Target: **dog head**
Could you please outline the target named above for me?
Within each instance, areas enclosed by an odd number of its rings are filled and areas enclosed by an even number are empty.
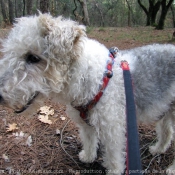
[[[8,37],[2,42],[4,57],[0,61],[0,103],[8,106],[20,112],[27,108],[28,105],[34,101],[38,94],[43,94],[47,96],[51,93],[59,93],[66,88],[66,84],[68,83],[70,74],[69,69],[74,62],[80,57],[83,45],[83,41],[86,36],[85,31],[85,27],[75,22],[68,19],[63,19],[62,17],[54,18],[48,14],[39,14],[39,16],[35,16],[19,18],[15,24]]]

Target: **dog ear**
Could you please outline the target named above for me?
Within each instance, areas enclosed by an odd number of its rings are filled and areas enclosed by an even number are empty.
[[[74,21],[67,19],[69,20],[64,19],[62,16],[56,17],[58,18],[53,18],[51,15],[47,14],[42,14],[40,11],[39,16],[39,23],[43,33],[41,34],[46,35],[48,35],[50,31],[51,32],[55,30],[64,31],[66,32],[64,33],[68,32],[69,36],[73,35],[71,36],[73,37],[76,42],[80,36],[85,35],[86,29],[86,27],[82,25],[78,25],[78,23]],[[72,33],[69,32],[73,31],[72,32]]]
[[[41,32],[43,36],[47,38],[49,46],[50,48],[51,46],[53,50],[54,49],[54,54],[58,54],[55,52],[59,52],[59,56],[61,54],[67,55],[66,53],[70,52],[73,53],[72,51],[75,49],[77,50],[82,40],[80,39],[86,36],[86,30],[85,26],[81,25],[80,25],[76,22],[68,19],[64,19],[62,16],[55,18],[48,14],[40,14],[39,17],[39,22],[41,26]]]
[[[61,16],[54,18],[50,15],[49,14],[45,14],[39,13],[39,21],[41,29],[42,34],[46,36],[53,32],[59,32],[54,34],[56,34],[55,38],[59,33],[60,35],[60,37],[65,38],[63,37],[68,36],[70,40],[72,38],[71,42],[72,40],[75,44],[81,36],[86,36],[86,27],[83,25],[78,25],[78,23],[74,21],[65,19]]]
[[[39,13],[39,15],[38,22],[39,20],[38,24],[40,28],[42,36],[44,36],[48,35],[51,28],[51,23],[54,23],[52,22],[52,18],[49,14],[45,14]]]
[[[77,26],[79,27],[75,27],[75,32],[74,43],[75,45],[77,41],[78,42],[81,36],[86,36],[86,32],[85,34],[86,30],[86,27],[82,25]]]

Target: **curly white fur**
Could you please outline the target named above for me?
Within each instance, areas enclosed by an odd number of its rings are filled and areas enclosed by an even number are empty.
[[[41,14],[38,16],[26,17],[18,19],[16,24],[3,44],[4,57],[0,62],[1,73],[0,78],[0,100],[1,104],[8,106],[17,111],[28,108],[25,112],[30,113],[37,108],[36,101],[42,101],[46,98],[51,98],[53,101],[62,103],[67,105],[67,113],[77,124],[80,129],[80,135],[83,145],[83,149],[79,155],[80,160],[84,162],[93,162],[97,156],[98,143],[103,144],[103,165],[109,170],[109,174],[121,174],[125,168],[126,145],[125,100],[125,96],[123,80],[123,74],[120,65],[121,60],[127,60],[130,66],[134,87],[134,91],[138,120],[146,122],[157,122],[157,127],[158,141],[156,145],[149,148],[152,154],[165,152],[173,139],[174,127],[174,120],[175,74],[175,47],[172,45],[152,45],[125,51],[121,51],[117,58],[113,67],[113,75],[101,99],[92,110],[90,110],[88,115],[91,126],[88,125],[80,118],[79,113],[73,106],[86,105],[97,93],[102,82],[102,78],[104,73],[109,52],[106,47],[94,40],[87,38],[85,31],[85,27],[73,21],[60,17],[54,18],[47,14]],[[175,163],[168,169],[170,170],[175,169]],[[33,103],[28,107],[28,101]]]

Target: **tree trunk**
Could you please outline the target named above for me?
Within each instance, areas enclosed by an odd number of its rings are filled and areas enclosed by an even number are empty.
[[[3,20],[7,25],[8,21],[8,18],[7,17],[5,5],[4,0],[0,0],[2,13],[3,19]]]
[[[15,19],[17,17],[17,13],[18,9],[17,8],[17,0],[15,0],[14,4],[15,6]]]
[[[36,0],[35,5],[36,5],[36,9],[39,9],[40,4],[39,6],[40,3],[39,0]]]
[[[155,4],[155,0],[149,0],[149,7],[147,11],[146,7],[141,3],[141,0],[138,0],[138,3],[145,13],[147,17],[146,27],[147,26],[151,26],[149,25],[154,26],[155,26],[156,22],[156,17],[159,10],[160,9],[161,1],[158,0]]]
[[[13,0],[8,0],[9,8],[9,20],[11,24],[13,24],[14,18],[14,13],[13,4]]]
[[[75,18],[80,24],[82,21],[82,19],[83,17],[79,15],[76,11],[77,11],[77,5],[76,0],[74,0],[75,9],[73,9],[73,13],[75,17]]]
[[[52,0],[51,1],[51,10],[50,11],[53,16],[55,15],[55,6],[54,2],[56,1]]]
[[[43,13],[48,13],[49,11],[49,1],[47,0],[40,0],[40,11]]]
[[[100,26],[103,26],[104,28],[104,21],[103,14],[101,10],[98,5],[98,3],[95,4],[95,5],[99,11],[101,19]]]
[[[26,4],[25,0],[23,0],[23,16],[25,16],[25,8]]]
[[[20,0],[15,0],[15,17],[21,17],[23,14],[23,0],[21,3],[21,0],[19,1]]]
[[[160,9],[161,1],[159,1],[155,4],[150,5],[150,8],[152,8],[151,19],[151,24],[152,26],[156,25],[156,17],[159,10]]]
[[[27,15],[32,15],[32,4],[33,0],[26,0],[26,5]]]
[[[131,27],[131,7],[128,1],[129,0],[126,0],[126,1],[128,8],[128,26]]]
[[[91,26],[90,25],[89,16],[87,7],[87,3],[86,0],[83,0],[82,4],[83,8],[84,16],[84,21],[85,25]]]
[[[163,30],[164,29],[164,25],[166,17],[166,12],[167,11],[161,10],[165,12],[161,13],[161,14],[158,25],[157,25],[156,29],[159,30]]]
[[[151,25],[150,24],[150,15],[148,11],[144,5],[142,4],[140,0],[138,0],[138,3],[142,9],[145,13],[147,17],[146,27],[147,26]]]
[[[173,20],[173,26],[175,29],[175,9],[173,5],[171,5],[171,9]]]
[[[169,0],[168,5],[166,1],[167,0],[162,0],[161,3],[162,10],[161,13],[158,25],[157,25],[156,29],[160,30],[164,29],[164,26],[167,13],[172,4],[174,0]]]
[[[83,17],[82,21],[84,25],[90,25],[89,17],[87,8],[87,4],[86,0],[78,0],[78,1],[80,4],[82,8],[83,12]]]
[[[90,25],[89,17],[88,13],[86,0],[77,0],[81,6],[82,8],[83,13],[82,11],[83,15],[84,16],[79,15],[76,11],[77,11],[77,7],[76,0],[74,0],[75,8],[73,11],[73,13],[77,21],[78,20],[80,22],[81,22],[85,25]]]

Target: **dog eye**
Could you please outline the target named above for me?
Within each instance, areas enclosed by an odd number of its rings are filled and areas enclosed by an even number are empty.
[[[31,63],[38,63],[41,59],[37,56],[32,54],[28,54],[26,60],[26,62],[30,64]]]

